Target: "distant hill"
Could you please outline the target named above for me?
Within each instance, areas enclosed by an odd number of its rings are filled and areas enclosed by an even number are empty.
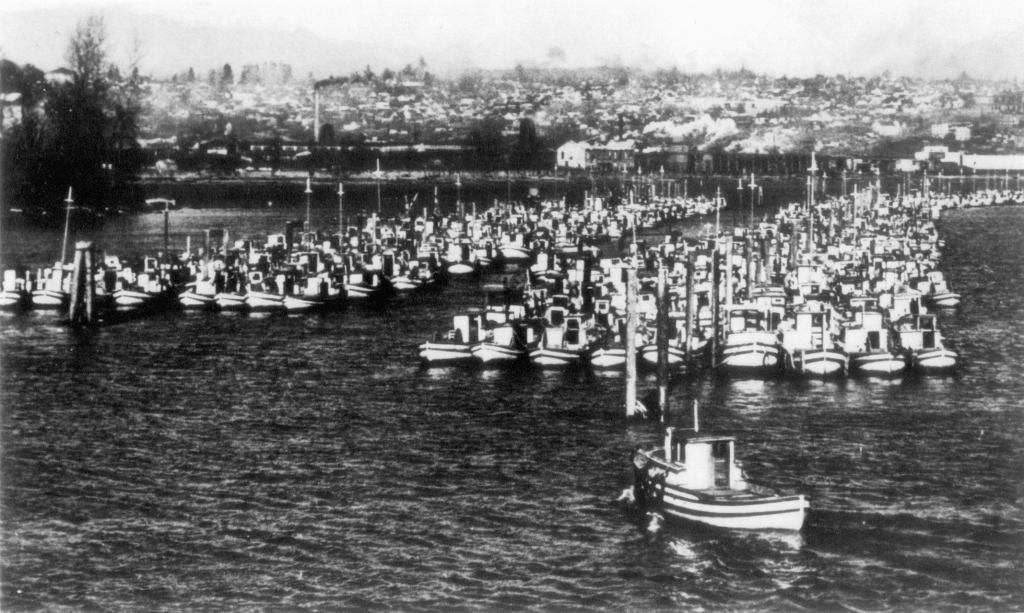
[[[473,67],[511,69],[519,62],[527,66],[624,65],[645,68],[676,66],[684,71],[698,72],[745,67],[759,73],[807,77],[819,73],[828,75],[873,76],[889,70],[893,75],[942,79],[956,77],[966,71],[971,77],[985,79],[1024,78],[1024,24],[994,33],[985,26],[1001,16],[966,8],[963,15],[910,11],[910,3],[896,3],[898,10],[858,24],[836,23],[839,13],[826,7],[816,10],[828,19],[809,20],[800,12],[780,10],[776,21],[747,34],[723,39],[710,48],[690,48],[674,39],[631,37],[607,40],[598,32],[567,29],[575,14],[572,4],[555,3],[542,14],[531,14],[505,22],[498,7],[487,24],[455,31],[424,22],[421,32],[437,32],[437,38],[420,36],[418,45],[394,31],[384,22],[367,24],[359,36],[367,42],[336,40],[309,30],[278,24],[258,12],[260,4],[230,3],[239,9],[237,22],[218,26],[196,25],[170,17],[141,12],[126,5],[72,5],[59,8],[0,13],[0,52],[17,64],[31,63],[46,71],[64,65],[63,51],[76,24],[91,14],[103,14],[109,29],[111,59],[125,65],[135,32],[142,40],[141,72],[160,78],[192,68],[201,79],[211,69],[230,63],[237,72],[243,64],[289,63],[298,78],[313,72],[316,78],[346,75],[369,65],[377,74],[385,68],[397,70],[424,57],[432,74],[447,75]],[[402,23],[419,23],[414,15]]]
[[[141,72],[160,78],[192,68],[200,79],[210,69],[230,63],[238,74],[242,65],[280,62],[292,65],[294,76],[303,77],[312,71],[319,79],[330,75],[345,75],[370,65],[377,73],[385,68],[400,69],[407,64],[415,64],[422,53],[397,46],[367,45],[329,40],[307,30],[277,30],[241,25],[237,28],[230,28],[190,25],[156,15],[138,14],[119,6],[94,7],[78,6],[55,10],[37,10],[5,14],[0,21],[0,47],[5,57],[18,64],[31,63],[46,71],[65,65],[64,50],[77,24],[93,13],[103,15],[109,35],[108,48],[112,61],[125,65],[136,32],[142,43]]]

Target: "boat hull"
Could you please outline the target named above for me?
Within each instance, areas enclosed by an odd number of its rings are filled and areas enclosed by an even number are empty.
[[[30,303],[30,297],[22,291],[0,291],[0,310],[12,311],[16,310],[20,310],[27,307]]]
[[[912,360],[913,368],[918,371],[928,373],[937,373],[950,371],[956,367],[958,358],[956,353],[947,349],[941,348],[936,349],[926,350],[913,353]]]
[[[758,344],[753,345],[731,346],[726,345],[721,350],[717,364],[718,368],[724,373],[738,375],[768,375],[778,371],[781,364],[781,350],[777,347]]]
[[[593,351],[590,355],[589,359],[591,366],[597,369],[608,370],[623,369],[626,363],[626,349],[618,348],[607,349],[604,348]]]
[[[217,303],[214,296],[196,293],[191,291],[180,294],[179,301],[185,310],[200,311],[217,309]]]
[[[720,528],[747,530],[801,530],[810,505],[808,499],[802,495],[788,495],[782,496],[756,488],[741,490],[693,490],[666,483],[665,471],[649,463],[646,467],[634,466],[634,497],[644,509],[661,513],[666,519],[693,522]]]
[[[906,361],[903,356],[886,353],[864,353],[850,355],[850,365],[851,373],[867,376],[883,377],[892,376],[900,376],[906,372]]]
[[[670,518],[695,522],[721,528],[749,530],[800,530],[805,520],[809,503],[803,495],[779,497],[757,497],[747,500],[707,497],[698,497],[692,492],[665,485],[663,498],[660,502],[660,511]]]
[[[786,363],[787,370],[791,375],[807,377],[825,377],[842,376],[847,374],[849,363],[848,357],[844,353],[823,349],[812,349],[808,350],[802,350],[789,354]]]
[[[428,342],[419,345],[419,355],[421,359],[429,363],[450,363],[466,361],[473,361],[473,355],[471,351],[471,346],[467,344],[443,343]]]
[[[152,303],[158,297],[154,294],[150,294],[145,292],[127,289],[118,289],[113,294],[114,307],[119,310],[131,310],[140,309]]]
[[[948,293],[936,294],[927,298],[928,302],[935,308],[955,308],[959,306],[961,301],[960,295],[955,293]]]
[[[472,356],[483,364],[495,365],[514,362],[519,360],[526,356],[526,351],[513,347],[491,343],[480,343],[472,346],[471,350]]]
[[[531,351],[529,355],[531,363],[542,368],[565,368],[583,363],[584,354],[580,351],[575,351],[544,348],[538,348]]]
[[[245,295],[226,293],[222,293],[215,296],[215,303],[220,311],[229,312],[244,312],[249,310],[249,306]]]
[[[246,302],[250,310],[254,312],[277,312],[286,310],[284,296],[266,292],[249,292],[246,296]]]
[[[648,366],[656,367],[658,363],[658,353],[656,343],[649,345],[644,345],[639,348],[639,352],[642,362]],[[669,368],[676,369],[684,367],[686,363],[686,356],[685,352],[677,347],[670,346],[668,349],[668,360]]]
[[[530,250],[521,247],[505,245],[501,247],[500,251],[503,258],[510,262],[518,262],[529,261],[532,257]]]
[[[64,292],[46,289],[33,291],[31,297],[31,304],[34,309],[60,309],[67,308],[69,300],[69,296]]]

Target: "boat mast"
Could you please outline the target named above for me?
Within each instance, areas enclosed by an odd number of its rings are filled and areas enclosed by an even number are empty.
[[[345,233],[343,207],[343,184],[339,181],[339,191],[336,193],[339,197],[339,231],[341,248],[344,249]]]
[[[306,197],[306,213],[305,232],[308,233],[311,231],[311,194],[312,194],[310,178],[307,175],[307,183],[305,191]]]
[[[68,197],[65,202],[67,203],[66,212],[66,220],[63,240],[61,262],[62,267],[66,257],[66,249],[68,240],[69,230],[70,210],[73,202],[72,191],[72,187],[69,187]]]

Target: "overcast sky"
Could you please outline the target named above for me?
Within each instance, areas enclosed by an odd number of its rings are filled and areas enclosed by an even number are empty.
[[[868,74],[886,69],[913,76],[949,76],[940,73],[964,69],[977,76],[1024,77],[1024,0],[828,0],[715,1],[575,0],[522,0],[514,2],[475,0],[374,0],[327,2],[304,0],[236,0],[208,1],[132,0],[128,10],[200,26],[284,31],[309,30],[328,40],[396,47],[426,56],[433,66],[509,68],[517,63],[573,67],[615,63],[637,66],[673,66],[692,71],[745,67],[767,74],[805,76],[816,74]],[[59,14],[67,8],[104,7],[115,3],[62,0],[4,0],[0,13],[47,9]],[[18,33],[5,32],[0,48],[12,55],[29,41],[17,40]],[[67,40],[54,37],[54,53],[59,57]],[[47,43],[34,40],[36,55],[43,55]]]

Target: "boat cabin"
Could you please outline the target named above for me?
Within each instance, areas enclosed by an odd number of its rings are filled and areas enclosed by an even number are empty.
[[[769,332],[773,334],[783,319],[784,311],[781,307],[767,307],[734,306],[727,308],[725,315],[726,323],[725,328],[727,336],[749,332]]]
[[[832,348],[830,331],[832,323],[831,310],[826,308],[811,308],[793,313],[794,322],[791,329],[783,331],[782,343],[784,348],[791,353],[798,350]],[[815,307],[819,305],[811,305]]]
[[[728,435],[707,434],[690,431],[676,433],[675,428],[666,428],[664,454],[670,468],[666,477],[666,483],[693,490],[747,490],[747,484],[740,468],[735,461],[735,437]]]
[[[903,317],[897,321],[895,325],[897,329],[902,347],[913,351],[934,349],[942,347],[941,336],[936,323],[936,316],[932,314],[911,314]]]
[[[482,341],[484,337],[483,326],[483,314],[473,313],[471,314],[458,315],[453,318],[453,329],[450,333],[450,337],[453,342],[457,344],[473,344]]]

